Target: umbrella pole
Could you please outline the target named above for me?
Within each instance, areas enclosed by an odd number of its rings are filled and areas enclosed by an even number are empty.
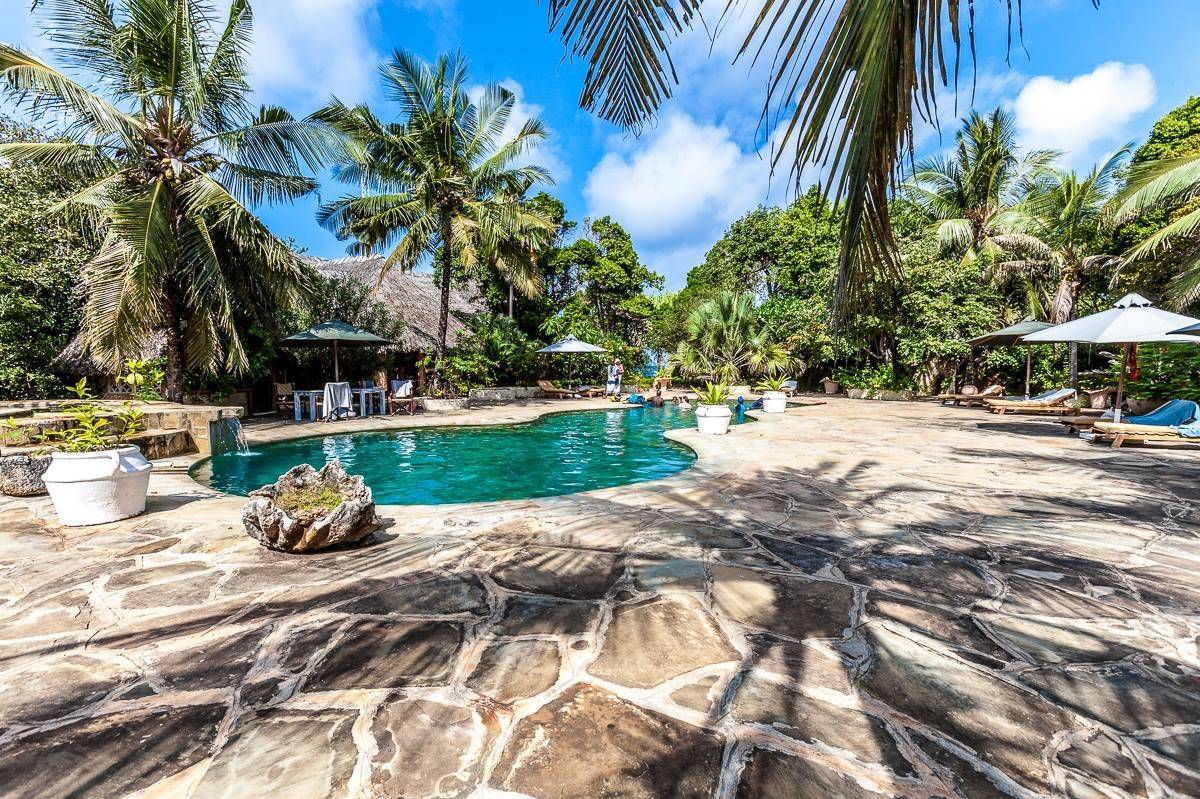
[[[336,338],[333,343],[333,349],[335,373],[335,383],[340,381],[339,369],[338,346]]]
[[[1025,383],[1025,398],[1027,401],[1030,397],[1031,369],[1031,345],[1027,345],[1027,357]]]
[[[1133,345],[1127,343],[1123,345],[1123,353],[1121,370],[1117,390],[1114,417],[1115,422],[1119,424],[1121,420],[1121,411],[1126,379],[1126,374],[1130,352]]]

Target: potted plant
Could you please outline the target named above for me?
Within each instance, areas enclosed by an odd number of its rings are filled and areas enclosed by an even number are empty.
[[[117,424],[112,426],[102,406],[88,393],[85,378],[73,388],[79,399],[65,403],[63,409],[75,424],[63,430],[48,431],[39,438],[51,452],[51,463],[42,478],[62,525],[73,526],[102,524],[137,515],[145,511],[151,464],[137,447],[123,443],[142,425],[143,412],[130,401],[115,416]]]
[[[787,402],[787,396],[784,390],[784,386],[788,379],[786,376],[766,377],[759,386],[759,390],[763,392],[762,397],[763,405],[762,409],[764,413],[785,413]]]
[[[727,432],[731,422],[732,412],[727,403],[729,394],[727,385],[722,384],[706,383],[705,389],[698,394],[698,403],[695,412],[698,431],[703,434],[722,435]]]
[[[837,394],[840,388],[839,381],[830,377],[826,377],[820,381],[824,391],[827,394]]]

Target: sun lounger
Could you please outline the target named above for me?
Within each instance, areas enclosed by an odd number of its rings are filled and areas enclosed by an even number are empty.
[[[570,398],[575,396],[575,392],[557,387],[551,381],[545,380],[538,380],[537,383],[540,390],[545,396],[553,398]]]
[[[1143,443],[1151,441],[1165,441],[1200,444],[1200,437],[1188,437],[1177,427],[1120,423],[1101,421],[1092,426],[1097,441],[1111,441],[1112,448],[1118,448],[1128,442]]]
[[[1107,421],[1099,422],[1092,426],[1097,440],[1110,441],[1115,449],[1127,442],[1170,441],[1200,443],[1200,424],[1196,421],[1200,413],[1200,407],[1194,401],[1175,399],[1164,404],[1149,414],[1130,416],[1118,423]]]
[[[1028,400],[1020,399],[984,399],[985,406],[994,413],[1003,414],[1007,412],[1030,413],[1043,413],[1060,414],[1075,413],[1079,410],[1065,404],[1076,396],[1075,389],[1064,388],[1032,397]]]
[[[963,403],[969,407],[973,404],[982,404],[984,399],[991,397],[996,398],[1003,392],[1003,387],[999,385],[992,385],[982,391],[955,393],[937,395],[936,398],[943,404],[950,402],[956,406]]]
[[[571,390],[571,393],[578,394],[579,396],[591,398],[604,396],[606,390],[602,387],[592,386],[580,386]]]

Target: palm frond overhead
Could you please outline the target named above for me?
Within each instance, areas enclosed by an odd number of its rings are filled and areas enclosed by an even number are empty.
[[[794,176],[809,162],[824,165],[831,194],[846,201],[836,297],[839,310],[868,275],[897,266],[886,203],[898,180],[897,163],[912,150],[914,121],[919,117],[936,125],[938,89],[959,84],[963,46],[975,57],[975,3],[971,0],[753,0],[726,0],[727,15],[750,4],[756,13],[737,55],[770,66],[762,119],[774,139],[772,165],[786,164]],[[634,128],[644,124],[670,95],[677,78],[669,53],[672,41],[699,16],[699,3],[688,0],[549,0],[550,27],[561,35],[569,52],[588,61],[581,105],[618,124]],[[1021,2],[1006,5],[1009,32],[1020,27]],[[768,125],[776,111],[787,118],[782,126]]]
[[[688,28],[699,12],[701,0],[548,0],[549,28],[558,32],[571,53],[588,64],[580,99],[581,107],[623,127],[637,128],[647,121],[671,95],[678,78],[669,50],[671,42]]]

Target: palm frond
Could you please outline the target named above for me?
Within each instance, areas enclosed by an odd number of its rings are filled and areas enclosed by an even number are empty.
[[[126,114],[58,71],[19,49],[0,43],[0,78],[7,92],[18,105],[26,107],[35,115],[62,114],[72,118],[93,137],[117,136],[130,150],[138,150],[145,127],[141,120]]]
[[[1126,187],[1114,197],[1110,206],[1110,215],[1114,224],[1122,224],[1170,201],[1185,200],[1200,194],[1200,153],[1138,164],[1130,168]]]
[[[669,44],[688,27],[701,8],[698,0],[548,0],[549,28],[558,32],[571,53],[585,61],[588,66],[580,99],[580,106],[624,127],[637,128],[648,120],[671,94],[678,79],[669,51]]]

